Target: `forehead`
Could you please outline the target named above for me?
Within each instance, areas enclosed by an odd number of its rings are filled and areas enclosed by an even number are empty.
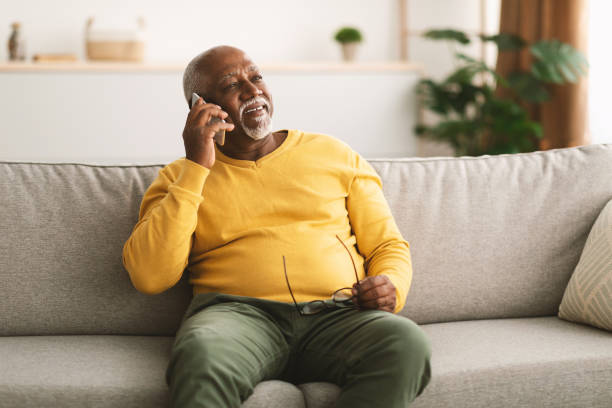
[[[210,76],[213,82],[217,83],[240,73],[254,71],[258,69],[251,59],[248,56],[241,52],[225,52],[214,56],[208,63],[211,75]]]
[[[227,79],[231,78],[238,75],[243,72],[249,72],[258,71],[258,67],[254,64],[252,62],[248,61],[249,62],[240,66],[227,66],[222,70],[219,79],[218,77],[218,82],[222,82]]]

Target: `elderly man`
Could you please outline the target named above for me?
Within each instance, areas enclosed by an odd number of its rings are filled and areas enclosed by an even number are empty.
[[[420,328],[410,320],[395,314],[403,308],[412,277],[409,247],[400,234],[383,195],[379,178],[371,166],[347,145],[329,136],[294,130],[272,131],[273,101],[259,68],[239,49],[221,45],[199,55],[191,61],[184,72],[184,92],[189,106],[193,92],[201,97],[188,113],[183,135],[186,156],[165,166],[143,196],[138,222],[123,249],[123,261],[137,290],[154,295],[175,285],[187,267],[195,294],[176,335],[166,375],[174,407],[238,407],[251,395],[258,382],[277,378],[296,384],[315,381],[333,382],[342,388],[336,407],[405,407],[425,389],[430,377],[430,345]],[[227,132],[225,144],[217,144],[213,137],[220,129]]]

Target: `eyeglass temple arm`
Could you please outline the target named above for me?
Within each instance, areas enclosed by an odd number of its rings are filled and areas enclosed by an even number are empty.
[[[358,283],[359,281],[358,274],[357,272],[355,263],[353,258],[348,248],[336,233],[336,237],[347,251],[352,262],[356,278],[356,282]]]
[[[285,256],[283,254],[283,264],[285,276],[288,288],[290,292],[292,298],[294,302],[296,308],[299,313],[301,314],[301,311],[297,304],[296,300],[292,292],[292,290],[290,286],[286,270]]]

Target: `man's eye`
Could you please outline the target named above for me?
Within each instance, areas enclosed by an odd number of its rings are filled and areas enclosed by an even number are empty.
[[[233,82],[228,84],[224,86],[223,86],[222,90],[225,92],[231,91],[234,89],[238,88],[239,84],[238,82]]]
[[[259,81],[263,79],[264,78],[260,75],[257,75],[253,77],[254,82],[255,81]]]

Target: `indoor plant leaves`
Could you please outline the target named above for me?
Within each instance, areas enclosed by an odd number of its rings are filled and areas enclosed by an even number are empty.
[[[504,77],[482,61],[461,53],[454,53],[460,66],[440,82],[425,78],[418,83],[417,90],[422,105],[437,115],[439,120],[433,126],[420,123],[414,128],[417,136],[449,143],[455,150],[456,155],[477,155],[527,152],[536,150],[543,135],[541,124],[530,119],[525,108],[526,104],[539,104],[549,99],[548,84],[572,82],[586,73],[587,61],[581,53],[569,45],[556,40],[538,41],[528,48],[534,59],[530,68],[524,71],[514,71]],[[479,35],[480,40],[495,43],[500,52],[517,52],[528,46],[523,39],[513,34],[501,33],[493,36]],[[464,32],[450,29],[428,31],[423,35],[427,38],[469,44],[470,40]],[[495,86],[503,86],[513,91],[497,95]]]
[[[530,48],[530,52],[536,59],[533,63],[531,71],[536,78],[540,80],[559,84],[567,82],[576,82],[579,75],[585,75],[588,64],[584,55],[568,44],[562,43],[557,40],[544,40],[533,44]]]

